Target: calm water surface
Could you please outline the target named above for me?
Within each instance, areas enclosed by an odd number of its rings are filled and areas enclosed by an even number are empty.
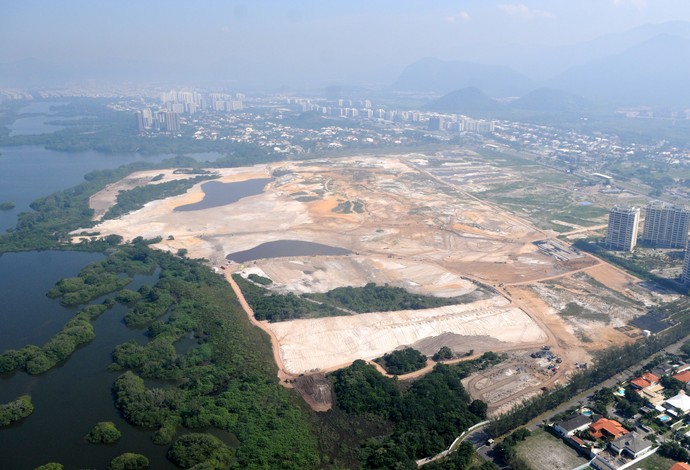
[[[103,255],[97,253],[44,251],[46,252],[7,253],[0,256],[0,298],[0,351],[20,348],[28,344],[43,344],[62,328],[67,321],[73,316],[77,309],[71,309],[60,307],[58,299],[49,299],[46,294],[60,278],[76,276],[85,265],[103,258]]]
[[[129,330],[122,321],[126,309],[118,305],[93,322],[97,337],[90,343],[80,348],[63,364],[40,376],[30,376],[24,373],[0,375],[0,403],[11,401],[23,394],[31,394],[36,411],[28,418],[7,428],[0,429],[0,469],[32,469],[39,465],[53,461],[63,463],[67,469],[88,468],[106,469],[113,458],[124,452],[136,452],[146,455],[151,460],[151,468],[172,468],[165,456],[167,446],[154,446],[150,439],[151,432],[140,430],[126,423],[119,415],[113,403],[111,388],[118,373],[107,371],[115,346],[128,340],[145,341],[144,330]],[[41,345],[63,327],[77,310],[61,307],[58,299],[48,299],[45,294],[59,279],[76,275],[86,264],[102,258],[101,254],[48,251],[44,252],[10,253],[0,256],[0,352],[30,344]],[[18,213],[30,210],[29,205],[34,200],[79,184],[84,174],[94,170],[112,168],[140,160],[160,161],[173,155],[162,155],[145,158],[137,154],[101,154],[91,151],[75,153],[50,151],[38,146],[0,147],[0,202],[11,201],[17,205],[14,209],[0,212],[0,232],[15,226]],[[81,439],[98,421],[113,421],[124,435],[115,446],[94,446]],[[50,113],[49,107],[58,103],[33,103],[22,111],[26,113]],[[127,288],[136,289],[144,283],[152,285],[157,281],[157,273],[149,276],[138,276]],[[199,161],[215,160],[222,155],[214,153],[192,155]],[[185,350],[194,347],[190,339],[179,346]]]
[[[24,373],[0,375],[0,403],[8,402],[23,394],[31,394],[35,409],[34,413],[27,418],[6,428],[0,428],[0,469],[30,469],[51,461],[62,463],[67,468],[92,468],[105,469],[113,458],[124,452],[137,452],[145,455],[151,460],[151,468],[167,468],[171,466],[165,457],[167,447],[155,446],[150,439],[150,434],[126,423],[120,416],[113,403],[111,388],[119,373],[106,371],[111,362],[111,354],[117,344],[133,339],[141,343],[145,341],[144,330],[128,329],[122,321],[126,309],[119,305],[104,313],[93,323],[97,337],[90,343],[80,348],[62,365],[38,376],[30,376]],[[35,260],[46,253],[27,253],[13,254],[12,263],[26,261],[26,265],[42,265],[42,284],[34,289],[25,283],[20,276],[5,278],[6,288],[21,291],[30,291],[28,297],[44,297],[44,284],[52,284],[66,275],[74,275],[79,269],[77,264],[91,261],[82,253],[67,252],[63,253],[47,252],[52,258],[51,264],[43,264]],[[82,439],[98,421],[113,421],[124,435],[114,446],[92,445]],[[37,332],[31,316],[12,319],[16,328],[24,329],[27,342],[40,345],[44,340],[45,332]],[[74,314],[73,310],[66,309],[55,302],[40,311],[40,315],[62,319],[54,322],[57,330]],[[136,289],[145,283],[152,285],[157,281],[158,273],[146,276],[137,276],[127,288]]]
[[[343,248],[335,247],[322,244],[297,240],[278,240],[280,241],[269,242],[261,244],[249,250],[242,251],[233,253],[226,256],[227,259],[235,262],[242,263],[253,260],[268,258],[299,256],[313,256],[317,255],[326,256],[337,256],[350,254],[351,251]]]
[[[94,151],[76,152],[60,152],[48,150],[39,146],[24,146],[20,147],[0,147],[0,202],[15,202],[16,208],[6,211],[0,210],[0,232],[16,226],[17,214],[31,210],[29,206],[34,200],[77,185],[84,181],[83,175],[94,170],[117,168],[123,165],[142,160],[156,162],[174,156],[169,154],[143,157],[137,154],[102,154]],[[208,161],[217,159],[222,155],[215,153],[189,155],[200,161]]]
[[[210,181],[202,185],[202,189],[204,193],[204,199],[196,203],[181,206],[176,208],[175,211],[190,211],[206,209],[227,205],[238,201],[243,198],[255,195],[261,194],[265,186],[273,180],[273,178],[263,178],[261,179],[253,179],[245,181],[228,183],[224,183],[216,181]]]

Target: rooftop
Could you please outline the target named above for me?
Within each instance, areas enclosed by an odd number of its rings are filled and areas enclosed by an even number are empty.
[[[598,439],[609,436],[616,438],[629,433],[621,424],[616,421],[605,418],[602,418],[589,426],[590,434],[594,439]]]
[[[671,377],[685,383],[689,383],[690,381],[690,370],[687,370],[674,375]]]
[[[684,413],[690,412],[690,397],[683,392],[682,392],[677,395],[665,401],[665,403],[679,410]]]

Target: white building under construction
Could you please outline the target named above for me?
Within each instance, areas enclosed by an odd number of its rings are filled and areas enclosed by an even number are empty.
[[[642,235],[640,239],[641,243],[650,246],[668,248],[685,248],[688,237],[688,232],[690,228],[690,210],[684,207],[659,202],[655,202],[648,205],[645,210],[645,218]]]
[[[612,208],[609,215],[608,228],[605,243],[605,247],[612,250],[632,251],[636,245],[640,215],[640,209],[635,207],[625,207],[617,206]]]

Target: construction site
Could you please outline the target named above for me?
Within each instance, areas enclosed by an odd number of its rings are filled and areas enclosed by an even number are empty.
[[[480,161],[480,155],[462,156],[475,163],[438,165],[439,155],[388,155],[273,163],[251,167],[211,170],[230,192],[234,183],[256,180],[268,181],[260,189],[226,204],[219,200],[193,210],[175,210],[208,199],[202,182],[181,195],[155,201],[117,219],[101,221],[93,230],[104,236],[117,233],[129,241],[138,236],[163,239],[154,247],[175,252],[184,248],[191,258],[204,258],[233,284],[229,273],[256,274],[271,280],[270,290],[279,293],[322,293],[343,286],[362,286],[370,282],[403,288],[412,293],[444,297],[477,294],[465,303],[437,308],[290,320],[273,323],[255,321],[248,305],[243,303],[253,322],[271,336],[282,383],[291,386],[313,375],[308,390],[318,389],[319,400],[301,390],[314,409],[328,409],[323,373],[348,365],[357,359],[372,360],[400,347],[411,346],[429,356],[448,345],[460,360],[489,351],[507,353],[509,358],[490,370],[465,379],[470,395],[488,402],[490,413],[498,413],[546,388],[565,382],[569,374],[591,362],[593,350],[633,340],[641,333],[628,322],[674,296],[646,290],[637,279],[614,268],[558,239],[559,232],[544,228],[522,213],[480,196],[481,192],[520,180],[519,170]],[[135,173],[95,195],[90,199],[97,219],[115,203],[119,191],[191,176],[172,171],[153,170]],[[338,254],[313,254],[297,252],[287,244],[252,260],[252,250],[267,242],[302,242],[339,249]],[[434,366],[430,358],[426,369],[399,378],[417,377]],[[529,355],[548,347],[549,356],[534,358]],[[233,252],[247,256],[240,262],[232,261]],[[593,226],[602,222],[594,217],[589,223]]]

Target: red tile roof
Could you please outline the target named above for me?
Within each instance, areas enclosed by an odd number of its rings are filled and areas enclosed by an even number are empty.
[[[652,384],[656,384],[659,383],[660,379],[659,377],[649,372],[645,372],[641,377],[645,379]]]
[[[690,382],[690,370],[673,375],[672,378],[673,378],[685,383],[686,383]]]
[[[677,463],[671,467],[670,470],[690,470],[690,465],[686,463]]]
[[[631,384],[635,386],[637,388],[642,389],[647,387],[651,385],[651,383],[645,379],[643,378],[636,378],[632,380],[631,379]]]
[[[621,424],[614,420],[610,420],[605,418],[601,418],[590,426],[589,429],[590,435],[595,439],[599,439],[605,437],[611,437],[616,438],[629,433]]]

